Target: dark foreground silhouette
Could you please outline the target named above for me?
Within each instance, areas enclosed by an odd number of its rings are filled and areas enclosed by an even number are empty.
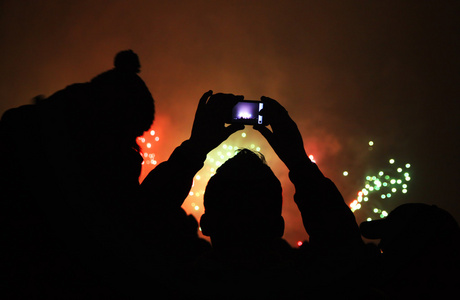
[[[11,109],[3,115],[0,124],[0,261],[2,298],[25,298],[90,299],[159,297],[163,298],[238,299],[314,299],[330,297],[377,299],[443,295],[458,283],[458,225],[447,213],[418,215],[414,206],[402,210],[418,221],[397,223],[398,210],[393,211],[383,223],[361,224],[362,233],[370,238],[381,238],[380,246],[363,243],[360,230],[353,215],[334,184],[308,159],[300,132],[286,110],[275,100],[262,96],[265,105],[261,113],[271,126],[253,125],[263,135],[289,170],[289,177],[296,190],[294,199],[283,199],[281,184],[265,161],[262,154],[243,149],[219,168],[208,184],[204,198],[205,212],[200,221],[202,233],[210,237],[212,245],[197,236],[198,221],[180,208],[189,192],[195,175],[202,167],[208,153],[244,126],[240,124],[225,125],[228,113],[243,96],[206,92],[199,101],[190,137],[175,149],[168,160],[160,164],[139,184],[142,159],[136,140],[154,121],[154,99],[139,75],[140,63],[136,54],[128,49],[116,55],[113,69],[99,75],[89,82],[71,85],[47,98],[39,98],[36,104]],[[295,201],[302,217],[304,227],[310,238],[300,249],[293,249],[283,239],[282,201]],[[409,223],[411,230],[402,230]]]
[[[402,204],[391,212],[385,219],[362,223],[360,226],[363,236],[372,239],[381,239],[375,257],[371,260],[373,267],[369,270],[379,270],[373,273],[375,277],[374,284],[392,299],[447,299],[457,294],[457,287],[460,282],[460,230],[457,222],[448,212],[433,205],[418,203]]]
[[[159,175],[155,185],[162,189],[138,185],[142,159],[135,139],[149,129],[154,119],[154,101],[146,85],[138,75],[140,64],[137,55],[131,51],[123,51],[116,56],[113,69],[99,75],[89,82],[71,85],[34,105],[28,105],[9,110],[2,116],[0,128],[1,196],[0,208],[2,292],[24,298],[45,297],[58,297],[97,298],[105,295],[140,294],[154,280],[160,281],[168,259],[160,256],[171,247],[170,241],[186,240],[190,244],[189,223],[178,205],[169,204],[167,195],[174,185],[187,189],[188,175],[172,177],[179,167],[160,166],[156,171]],[[177,150],[173,157],[182,158]]]

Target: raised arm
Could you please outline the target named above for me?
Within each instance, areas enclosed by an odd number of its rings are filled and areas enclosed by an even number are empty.
[[[264,117],[269,123],[272,130],[260,125],[254,126],[267,140],[279,157],[283,161],[290,171],[289,176],[295,187],[296,191],[294,199],[301,213],[305,229],[309,235],[311,245],[332,251],[362,245],[359,229],[353,214],[345,203],[334,183],[324,176],[315,164],[311,162],[305,150],[301,134],[296,124],[291,118],[286,110],[277,101],[267,97],[261,97],[265,104],[263,112]]]
[[[151,203],[156,206],[176,208],[180,207],[187,196],[191,188],[194,176],[203,166],[207,154],[221,143],[227,139],[230,135],[239,130],[244,129],[244,125],[235,125],[225,126],[225,115],[237,102],[243,99],[243,96],[236,96],[232,94],[213,94],[212,91],[205,92],[199,101],[190,137],[175,149],[168,160],[162,163],[149,173],[141,185],[142,194],[145,199],[152,199]]]

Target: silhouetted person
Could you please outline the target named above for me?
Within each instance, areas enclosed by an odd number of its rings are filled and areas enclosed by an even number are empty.
[[[460,230],[457,222],[448,212],[436,206],[419,203],[402,204],[395,209],[384,219],[367,222],[363,222],[360,226],[363,236],[372,239],[380,239],[379,247],[382,253],[374,262],[374,269],[376,265],[381,280],[376,284],[392,299],[436,299],[452,297],[456,293],[460,279],[459,271],[460,265]]]
[[[364,251],[364,245],[354,216],[333,182],[323,175],[316,164],[311,162],[306,153],[302,137],[295,123],[284,108],[276,101],[267,97],[260,98],[265,104],[262,112],[265,118],[270,123],[271,131],[267,126],[257,125],[253,127],[264,136],[280,159],[282,160],[289,170],[289,177],[295,188],[294,200],[301,214],[304,227],[309,236],[308,247],[309,258],[305,266],[315,275],[309,278],[314,288],[316,295],[330,295],[343,297],[350,292],[349,285],[353,283],[351,278],[359,272],[362,264],[361,257]]]
[[[235,156],[224,163],[211,178],[207,185],[204,197],[205,214],[201,216],[200,224],[203,234],[210,237],[214,253],[205,260],[200,261],[205,270],[207,266],[213,271],[198,270],[200,280],[206,288],[208,294],[218,298],[259,298],[288,296],[297,295],[299,281],[298,270],[294,267],[296,263],[292,249],[286,249],[281,238],[284,232],[284,220],[281,215],[282,207],[282,192],[281,183],[266,163],[264,157],[247,149],[242,149]]]
[[[97,76],[89,82],[70,85],[45,99],[41,96],[35,105],[27,105],[7,111],[2,117],[0,125],[0,183],[1,199],[0,203],[2,244],[2,277],[11,294],[26,297],[67,297],[73,295],[90,295],[94,297],[128,290],[131,283],[125,280],[128,273],[136,274],[144,272],[148,251],[138,244],[137,229],[143,227],[137,224],[140,196],[139,178],[142,160],[136,140],[145,130],[149,129],[154,119],[154,101],[147,86],[138,75],[140,64],[136,54],[129,50],[120,52],[115,59],[115,68]]]
[[[200,221],[203,234],[210,236],[213,247],[213,253],[197,262],[194,272],[200,276],[202,285],[206,287],[201,297],[234,299],[239,298],[278,298],[282,299],[294,297],[342,295],[346,292],[344,288],[358,268],[354,266],[358,261],[364,247],[354,216],[333,183],[322,175],[317,166],[311,162],[305,151],[301,135],[296,125],[282,106],[273,99],[262,97],[265,104],[263,112],[264,116],[270,123],[272,131],[264,126],[253,126],[256,130],[260,131],[290,171],[290,178],[296,189],[294,199],[300,210],[306,230],[310,236],[308,253],[301,257],[295,253],[288,251],[281,239],[284,231],[284,221],[281,214],[282,198],[282,189],[279,181],[265,162],[262,156],[247,150],[240,151],[234,158],[230,159],[219,168],[209,182],[204,195],[205,212]]]

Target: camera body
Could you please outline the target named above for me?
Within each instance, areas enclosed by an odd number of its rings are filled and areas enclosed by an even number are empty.
[[[265,125],[266,123],[263,116],[260,113],[264,106],[264,104],[262,101],[252,100],[244,100],[238,102],[232,109],[229,116],[227,118],[227,123],[234,124],[255,125],[259,124],[260,125]]]

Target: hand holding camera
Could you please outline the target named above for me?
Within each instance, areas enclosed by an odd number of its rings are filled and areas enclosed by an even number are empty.
[[[225,140],[236,131],[244,129],[244,123],[232,124],[229,126],[225,126],[228,114],[237,103],[243,100],[244,96],[236,96],[232,94],[221,94],[223,93],[214,94],[211,90],[203,94],[198,105],[192,129],[190,140],[196,149],[204,154],[206,154],[212,150]]]
[[[244,100],[244,96],[236,96],[232,94],[213,94],[212,91],[207,91],[200,99],[196,113],[191,135],[190,140],[198,150],[205,154],[212,150],[234,133],[245,128],[245,125],[251,125],[264,136],[277,154],[290,170],[296,167],[299,163],[310,162],[304,148],[302,137],[295,122],[291,118],[285,108],[275,100],[267,97],[262,96],[261,101],[253,100]],[[270,125],[271,130],[266,126]],[[224,124],[231,124],[227,126]]]
[[[266,121],[266,124],[269,124],[272,130],[263,125],[255,124],[254,129],[260,132],[266,139],[282,161],[283,161],[290,171],[300,165],[304,165],[304,163],[311,163],[305,150],[301,134],[295,122],[291,118],[285,108],[275,100],[267,97],[262,96],[261,99],[264,104],[264,108],[261,113]]]

